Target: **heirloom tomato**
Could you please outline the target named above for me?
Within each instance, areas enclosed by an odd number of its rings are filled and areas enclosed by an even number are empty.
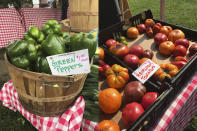
[[[120,43],[116,43],[118,44],[112,45],[109,49],[109,51],[114,55],[120,58],[122,58],[128,54],[129,53],[129,49],[128,46]]]
[[[113,65],[112,66],[112,67],[106,70],[105,74],[107,78],[107,83],[110,88],[120,88],[124,87],[127,82],[128,82],[129,78],[130,78],[128,73],[128,69],[116,64],[115,64]]]
[[[109,120],[105,120],[101,121],[98,125],[98,131],[120,131],[120,127],[118,126],[119,125]]]

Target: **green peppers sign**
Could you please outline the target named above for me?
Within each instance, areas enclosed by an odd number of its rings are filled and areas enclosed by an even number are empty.
[[[88,49],[83,49],[85,50],[81,50],[73,52],[61,54],[58,55],[48,56],[47,59],[48,62],[52,73],[54,75],[59,75],[63,76],[70,75],[78,74],[89,73],[90,71],[89,58],[88,53]]]

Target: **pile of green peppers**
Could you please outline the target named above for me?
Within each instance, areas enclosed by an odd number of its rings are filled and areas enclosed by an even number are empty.
[[[48,56],[60,54],[72,51],[74,51],[82,49],[88,49],[90,58],[94,55],[96,50],[97,44],[96,38],[91,34],[87,33],[77,33],[71,36],[68,32],[61,32],[61,30],[60,26],[56,20],[49,20],[43,25],[41,29],[37,28],[39,27],[31,26],[29,29],[25,34],[23,40],[17,40],[10,42],[8,46],[6,48],[6,53],[10,62],[17,67],[27,70],[44,73],[51,74],[51,69],[50,71],[49,65],[46,58]]]

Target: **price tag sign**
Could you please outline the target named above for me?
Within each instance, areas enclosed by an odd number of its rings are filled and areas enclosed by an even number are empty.
[[[156,64],[149,59],[147,60],[138,68],[132,73],[133,76],[137,78],[140,82],[144,84],[160,67],[160,66]]]
[[[56,55],[46,57],[50,67],[51,71],[53,75],[58,75],[62,76],[78,74],[89,73],[90,71],[89,57],[88,53],[88,49],[83,49],[85,50],[81,50],[73,52],[72,52]]]

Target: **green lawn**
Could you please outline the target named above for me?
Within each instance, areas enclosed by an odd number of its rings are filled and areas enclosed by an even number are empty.
[[[165,21],[168,23],[170,23],[193,29],[197,30],[197,0],[165,0]],[[148,9],[151,9],[154,18],[159,20],[160,18],[160,0],[129,0],[132,13],[132,15],[135,15]]]
[[[1,106],[0,107],[0,131],[36,131],[36,129],[23,117],[22,116],[19,112],[15,112],[11,110],[8,109],[8,108]],[[0,103],[1,105],[1,101]]]
[[[165,22],[178,25],[192,29],[197,30],[197,0],[165,0]],[[154,18],[159,20],[160,18],[160,0],[129,0],[130,6],[132,13],[133,16],[144,11],[148,9],[151,9]],[[196,115],[188,125],[184,131],[197,131],[197,113],[196,111]]]

